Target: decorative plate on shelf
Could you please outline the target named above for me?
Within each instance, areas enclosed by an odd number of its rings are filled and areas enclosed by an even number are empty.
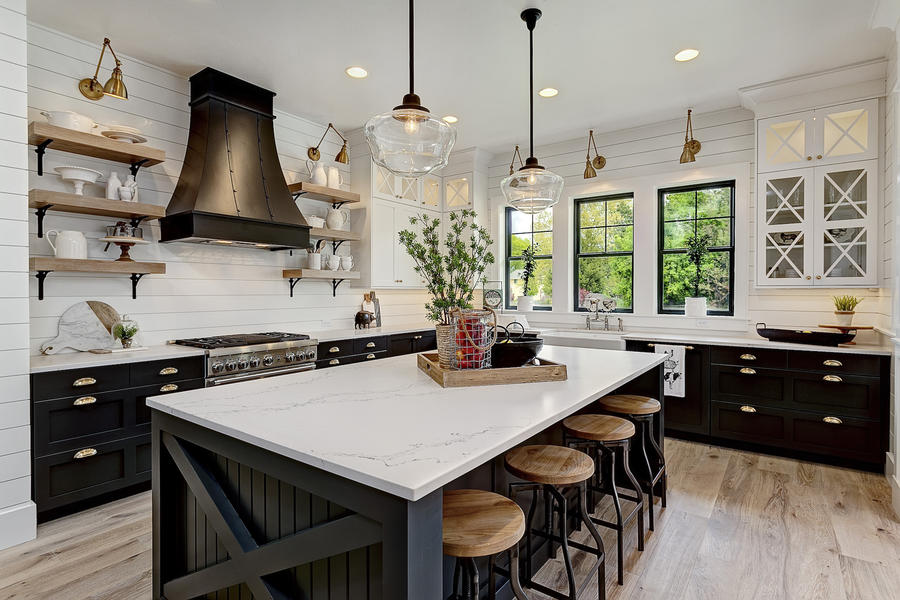
[[[148,139],[138,134],[125,131],[109,130],[101,131],[101,135],[108,138],[119,141],[125,141],[137,144],[146,143]]]

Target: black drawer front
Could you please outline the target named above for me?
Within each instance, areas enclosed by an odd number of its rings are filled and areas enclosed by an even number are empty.
[[[786,381],[784,374],[779,371],[771,371],[754,367],[712,366],[711,371],[711,400],[741,403],[763,404],[773,406],[783,405],[785,401]]]
[[[719,402],[711,402],[712,417],[711,422],[711,429],[712,435],[723,438],[754,443],[782,446],[788,445],[788,431],[789,419],[787,411],[782,411],[757,405],[745,404],[735,404]]]
[[[102,367],[74,369],[54,372],[38,373],[32,375],[32,398],[36,401],[80,395],[88,395],[106,391],[125,388],[129,387],[129,367],[127,363]]]
[[[752,348],[729,347],[713,346],[711,350],[710,362],[714,364],[746,366],[760,368],[785,368],[787,364],[787,351],[783,350]]]
[[[377,352],[371,352],[363,354],[357,354],[320,360],[316,362],[316,369],[327,368],[356,363],[369,361],[387,357],[387,351],[381,351]]]
[[[876,378],[847,375],[804,373],[795,373],[792,377],[792,406],[800,410],[828,413],[835,412],[850,416],[875,419],[881,419],[880,379]]]
[[[131,386],[135,387],[182,380],[204,378],[204,359],[201,355],[194,357],[186,357],[175,359],[136,363],[131,364]]]
[[[792,420],[792,445],[794,449],[841,457],[868,462],[881,462],[884,457],[883,439],[881,433],[882,426],[876,422],[832,415],[824,416],[801,413],[797,413]]]
[[[354,344],[355,340],[350,339],[319,343],[317,349],[317,357],[322,360],[336,357],[347,356],[354,353]]]
[[[120,390],[106,393],[35,402],[33,406],[33,417],[34,455],[38,457],[79,448],[86,445],[108,442],[123,436],[124,432],[134,426],[134,402],[130,390]]]
[[[186,381],[181,381],[145,386],[131,390],[134,397],[135,407],[135,424],[139,429],[139,431],[149,430],[151,419],[151,411],[146,405],[146,399],[149,397],[163,395],[176,392],[202,388],[204,387],[204,379],[193,379]]]
[[[437,348],[436,341],[436,331],[432,329],[433,330],[426,330],[413,335],[413,352],[418,353],[434,350]]]
[[[369,353],[383,351],[387,349],[387,336],[379,336],[377,337],[371,337],[354,340],[354,354],[367,354]]]
[[[136,447],[151,443],[149,434],[106,443],[80,448],[83,458],[75,458],[76,451],[68,451],[34,460],[34,479],[35,499],[39,511],[43,511],[114,491],[138,483],[149,480],[149,472],[137,473]]]
[[[789,367],[793,369],[841,374],[845,373],[852,374],[875,376],[880,375],[881,365],[881,357],[840,353],[816,352],[802,352],[792,351],[789,355]]]

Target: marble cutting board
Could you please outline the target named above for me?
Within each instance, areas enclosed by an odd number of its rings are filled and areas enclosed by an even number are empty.
[[[120,318],[119,314],[114,308],[107,304],[99,301],[84,301],[70,306],[60,317],[57,336],[41,345],[40,350],[42,354],[54,354],[67,347],[82,351],[111,348],[114,343],[111,333],[113,327]]]

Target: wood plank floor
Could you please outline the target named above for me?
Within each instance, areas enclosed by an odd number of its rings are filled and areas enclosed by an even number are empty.
[[[891,600],[900,597],[900,524],[891,509],[890,491],[883,476],[670,439],[667,443],[670,488],[668,508],[659,514],[655,533],[648,534],[644,553],[636,552],[634,529],[626,533],[625,585],[615,584],[615,536],[601,527],[607,550],[607,593],[609,599],[722,600],[758,599],[763,600]],[[151,553],[150,494],[145,493],[42,525],[34,541],[0,552],[0,599],[145,599],[150,597]],[[535,579],[550,585],[560,585],[565,579],[561,561],[547,563]],[[589,566],[576,551],[576,570]],[[589,589],[585,600],[597,599],[596,587]],[[604,501],[598,512],[609,512],[608,501]],[[528,597],[539,600],[545,597],[532,591]]]

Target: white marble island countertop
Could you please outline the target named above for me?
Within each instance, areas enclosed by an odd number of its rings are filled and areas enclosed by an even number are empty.
[[[416,354],[178,393],[147,399],[150,407],[251,444],[414,502],[543,430],[661,363],[664,357],[656,354],[547,346],[539,356],[568,365],[568,381],[443,389],[416,367]]]

